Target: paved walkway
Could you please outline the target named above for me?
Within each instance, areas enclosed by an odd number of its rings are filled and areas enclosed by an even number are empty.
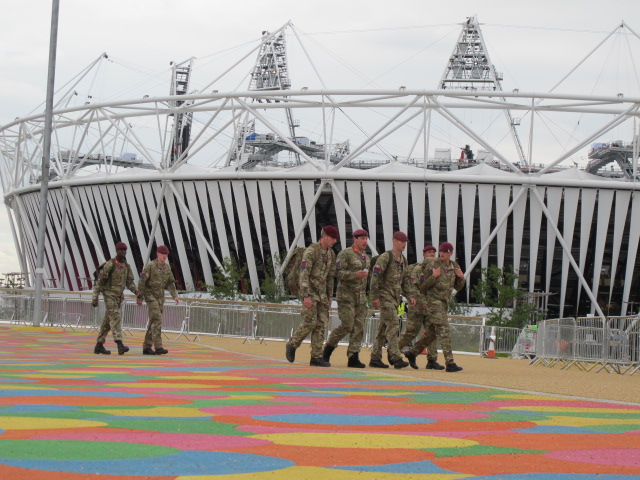
[[[135,345],[127,355],[98,356],[91,354],[95,336],[54,330],[0,327],[0,479],[58,480],[201,479],[220,478],[243,480],[425,479],[601,480],[640,479],[640,406],[532,394],[422,380],[369,369],[321,369],[224,351],[203,345],[166,343],[171,354],[159,357],[143,356]]]

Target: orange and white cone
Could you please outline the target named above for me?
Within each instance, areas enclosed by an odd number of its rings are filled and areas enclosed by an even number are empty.
[[[488,350],[486,356],[486,358],[496,359],[497,358],[495,352],[495,343],[496,339],[495,326],[493,326],[491,331],[491,335],[489,337],[489,345]]]

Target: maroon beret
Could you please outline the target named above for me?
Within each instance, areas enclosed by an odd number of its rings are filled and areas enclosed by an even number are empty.
[[[409,241],[407,236],[404,232],[398,231],[393,234],[393,238],[400,241],[405,242]]]
[[[440,244],[439,249],[440,252],[453,252],[454,248],[452,244],[448,242],[443,242],[445,243]]]
[[[436,251],[436,249],[435,247],[431,245],[428,245],[423,248],[423,253],[424,253],[428,251]]]
[[[127,250],[128,248],[128,246],[123,242],[118,242],[115,246],[116,251],[119,250]]]
[[[368,237],[369,235],[367,231],[363,229],[356,229],[352,234],[353,238],[358,237],[364,236]]]
[[[327,225],[329,226],[325,226],[322,230],[324,234],[332,238],[337,239],[338,239],[339,235],[338,229],[331,225]]]
[[[157,247],[157,253],[165,254],[169,254],[169,249],[168,247],[164,245],[161,245]]]

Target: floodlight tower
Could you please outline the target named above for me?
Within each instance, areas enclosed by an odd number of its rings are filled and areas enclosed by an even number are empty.
[[[262,42],[259,49],[255,64],[252,70],[248,90],[252,91],[287,90],[291,88],[291,83],[289,75],[285,31],[285,27],[277,32],[271,33],[267,31],[262,31]],[[246,138],[255,132],[255,120],[245,121],[238,131],[234,148],[232,148],[228,163],[235,161],[247,166],[259,161],[263,161],[277,154],[277,148],[264,148],[260,149],[254,146],[246,145]],[[285,109],[290,137],[295,137],[295,129],[298,124],[293,118],[289,107]],[[300,163],[299,155],[296,151],[296,162]],[[271,100],[265,99],[268,104]],[[264,101],[260,98],[258,102]]]
[[[173,165],[180,157],[189,143],[193,116],[193,112],[172,114],[174,121],[171,150],[169,157],[169,166]],[[188,93],[193,62],[193,58],[180,63],[171,62],[172,68],[172,77],[170,94],[174,96],[179,95],[184,95]],[[183,105],[185,101],[174,101],[171,105],[176,108]]]
[[[462,25],[462,30],[440,81],[439,85],[440,89],[493,91],[502,91],[501,82],[503,78],[502,74],[497,72],[491,60],[476,16],[468,17]],[[516,148],[521,161],[526,165],[526,158],[515,127],[520,124],[520,120],[513,117],[510,111],[506,108],[505,113]]]

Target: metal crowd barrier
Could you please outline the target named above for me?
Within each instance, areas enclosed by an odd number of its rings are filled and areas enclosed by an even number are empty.
[[[534,365],[538,364],[550,367],[559,365],[564,369],[575,367],[588,372],[598,366],[597,372],[604,371],[612,373],[624,374],[629,371],[633,374],[640,369],[640,323],[637,316],[624,316],[622,317],[587,317],[552,319],[541,321],[538,325],[536,348],[536,356],[530,363]]]
[[[174,339],[184,337],[190,341],[198,341],[201,335],[233,336],[243,338],[247,341],[256,340],[263,342],[268,339],[287,340],[301,321],[299,305],[280,305],[244,302],[212,301],[184,298],[177,306],[167,297],[164,307],[163,322],[163,334]],[[90,297],[85,294],[53,292],[43,299],[43,324],[73,331],[98,329],[104,316],[105,308],[101,298],[97,309],[92,307]],[[488,336],[491,329],[485,326],[485,318],[450,316],[452,343],[456,351],[480,353],[486,353]],[[32,294],[4,294],[0,293],[0,319],[32,324],[33,299]],[[132,296],[128,296],[122,307],[122,324],[124,334],[130,334],[134,330],[146,330],[148,321],[148,310],[145,302],[139,307]],[[498,326],[495,353],[511,353],[518,339],[517,330]],[[363,345],[369,347],[374,343],[379,324],[378,311],[370,310],[365,326]],[[332,308],[324,338],[339,325],[338,311]]]

